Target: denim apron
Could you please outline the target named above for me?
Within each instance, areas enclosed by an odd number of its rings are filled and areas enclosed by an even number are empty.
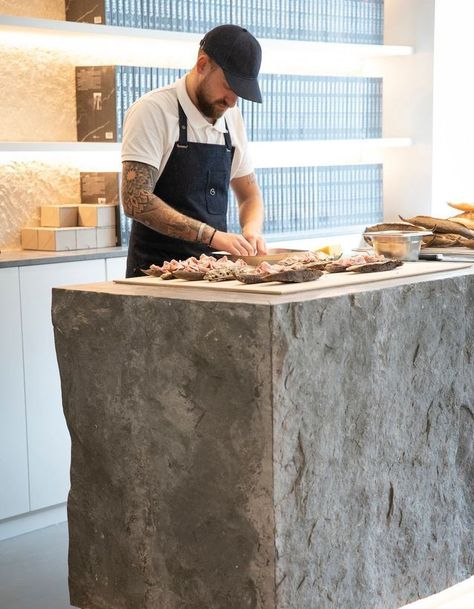
[[[188,216],[201,221],[220,231],[227,231],[227,220],[228,193],[232,160],[234,151],[228,130],[224,133],[225,145],[187,142],[187,117],[178,101],[179,121],[179,139],[175,144],[169,159],[154,189],[154,194],[178,211]],[[140,269],[146,269],[152,264],[162,265],[165,260],[178,259],[182,260],[192,256],[198,257],[203,253],[209,255],[212,250],[205,245],[166,236],[134,220],[132,224],[127,261],[127,277],[144,276]]]

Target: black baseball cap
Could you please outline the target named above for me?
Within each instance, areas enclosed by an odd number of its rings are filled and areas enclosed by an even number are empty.
[[[262,103],[262,98],[257,79],[261,64],[262,54],[260,45],[254,36],[244,28],[230,24],[218,26],[208,32],[200,42],[200,47],[223,71],[229,85],[237,96],[255,102]]]

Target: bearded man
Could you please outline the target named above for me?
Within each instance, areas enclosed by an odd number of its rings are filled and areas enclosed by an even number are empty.
[[[122,161],[122,202],[126,215],[133,219],[127,262],[127,277],[140,276],[151,264],[162,265],[165,260],[181,259],[222,250],[234,255],[266,254],[265,243],[261,233],[263,225],[263,203],[248,150],[247,136],[237,101],[239,97],[261,104],[262,98],[257,79],[261,63],[261,48],[257,40],[244,28],[234,25],[221,25],[208,32],[201,41],[196,62],[191,71],[172,85],[151,91],[140,98],[127,111],[123,126]],[[227,232],[227,213],[229,184],[235,194],[238,203],[241,234]]]

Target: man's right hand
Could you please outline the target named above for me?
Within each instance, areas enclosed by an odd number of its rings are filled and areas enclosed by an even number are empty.
[[[241,234],[222,232],[224,231],[217,231],[212,240],[211,248],[215,251],[225,251],[233,255],[240,255],[251,256],[256,254],[254,248]]]

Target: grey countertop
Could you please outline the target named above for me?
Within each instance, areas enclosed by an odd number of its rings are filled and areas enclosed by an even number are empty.
[[[58,252],[52,251],[14,250],[4,251],[0,252],[0,268],[14,267],[19,266],[27,266],[65,262],[118,257],[125,257],[127,254],[127,247],[118,246],[120,247],[99,248],[80,250]]]

